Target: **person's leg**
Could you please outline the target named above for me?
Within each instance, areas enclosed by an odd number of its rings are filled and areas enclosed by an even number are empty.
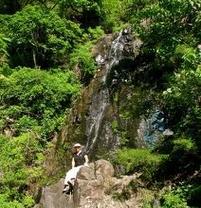
[[[70,181],[73,170],[74,169],[70,169],[66,174],[64,181],[64,184],[63,193],[69,193],[70,192],[70,188],[71,184],[70,186],[69,182]]]
[[[74,168],[71,169],[67,172],[65,177],[64,184],[66,185],[69,183],[67,182],[71,180],[70,179],[74,177]]]
[[[73,185],[69,182],[65,185],[64,186],[63,193],[70,194],[74,193],[73,192]]]
[[[78,173],[81,167],[82,166],[77,166],[79,167],[75,167],[69,170],[66,174],[64,182],[64,187],[63,192],[67,193],[69,193],[67,194],[72,193],[74,184],[75,181]]]

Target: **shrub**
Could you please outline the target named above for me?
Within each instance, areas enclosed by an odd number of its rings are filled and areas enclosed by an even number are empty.
[[[162,163],[158,171],[157,175],[158,180],[160,179],[164,180],[165,179],[170,179],[173,177],[177,178],[177,181],[189,175],[193,174],[196,169],[199,168],[200,160],[196,144],[192,139],[184,136],[181,136],[173,141],[172,144],[172,148],[169,149],[169,155],[167,159]]]
[[[199,67],[195,70],[184,69],[175,74],[170,83],[170,86],[167,90],[163,92],[163,96],[166,106],[166,110],[169,115],[169,121],[175,128],[181,134],[185,134],[194,139],[196,145],[201,149],[200,134],[200,123],[201,119],[200,114],[201,110],[200,109],[200,100],[201,80],[201,68]]]
[[[182,60],[182,66],[185,67],[189,67],[193,68],[196,67],[197,64],[199,59],[199,54],[198,54],[196,49],[192,47],[188,46],[190,45],[180,44],[182,45],[177,45],[176,49],[175,50],[175,54],[177,57],[178,58]]]
[[[156,172],[159,166],[165,156],[163,155],[159,155],[151,153],[148,149],[124,149],[118,151],[116,157],[116,163],[124,167],[127,174],[130,174],[135,172],[136,171],[142,172],[142,177],[147,180],[152,180],[150,179],[154,176],[155,170]]]
[[[98,27],[92,29],[91,27],[88,29],[89,37],[90,40],[97,40],[103,36],[104,34],[104,32],[100,26],[96,26]]]
[[[185,138],[181,137],[183,138],[176,139],[173,143],[174,143],[173,151],[181,150],[188,151],[194,151],[196,148],[195,144],[191,139]]]
[[[168,191],[163,195],[161,199],[162,203],[162,208],[188,208],[187,203],[182,193],[178,192],[178,190]]]
[[[23,203],[18,202],[15,200],[12,201],[8,199],[6,195],[0,194],[0,208],[23,208],[25,207],[21,204]]]
[[[86,44],[82,45],[78,45],[70,56],[70,65],[73,67],[77,67],[81,74],[80,75],[81,82],[86,84],[90,82],[89,81],[93,76],[95,72],[96,66],[96,64],[94,58],[93,59],[91,51],[93,44],[92,46],[92,42],[87,42]]]
[[[104,19],[105,28],[111,32],[112,28],[116,25],[116,22],[119,22],[120,18],[121,4],[122,3],[118,0],[119,1],[113,0],[103,0],[102,3],[102,11]]]
[[[162,208],[176,208],[174,207],[181,208],[188,208],[187,204],[184,199],[182,199],[179,195],[175,194],[172,194],[171,192],[166,194],[163,197],[164,202],[163,203]]]
[[[34,201],[25,191],[21,191],[31,183],[35,183],[35,181],[39,181],[42,177],[43,172],[42,165],[44,160],[41,156],[42,148],[38,141],[36,136],[32,133],[28,133],[17,137],[10,138],[0,135],[0,150],[1,154],[0,161],[0,170],[2,175],[0,178],[1,189],[0,200],[0,207],[5,207],[28,208],[33,206]]]
[[[54,11],[43,10],[43,8],[38,6],[31,6],[29,5],[22,10],[13,15],[9,22],[9,28],[10,32],[8,33],[11,39],[10,46],[10,62],[12,67],[21,66],[34,67],[49,68],[51,67],[65,64],[69,54],[74,46],[78,43],[82,35],[82,31],[76,23],[60,18]]]

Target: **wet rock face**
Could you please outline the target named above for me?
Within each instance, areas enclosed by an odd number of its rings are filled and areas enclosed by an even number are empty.
[[[119,64],[120,61],[126,57],[127,58],[134,59],[137,55],[137,51],[135,45],[139,50],[139,45],[135,42],[131,34],[131,31],[127,30],[122,30],[118,35],[112,42],[110,47],[108,51],[100,50],[100,52],[104,51],[107,53],[98,54],[96,58],[101,68],[104,72],[101,77],[97,81],[99,82],[99,86],[98,91],[92,94],[91,99],[91,104],[88,110],[88,115],[86,119],[86,135],[87,137],[86,150],[89,155],[96,152],[97,149],[101,149],[100,144],[107,144],[103,146],[102,145],[102,149],[115,149],[115,147],[119,145],[119,140],[117,136],[113,134],[110,117],[108,120],[107,115],[112,112],[109,112],[111,107],[109,86],[108,81],[109,76],[113,67]],[[116,115],[113,115],[114,120]]]
[[[94,163],[92,163],[87,167],[83,167],[78,174],[77,179],[75,184],[73,196],[66,195],[62,193],[63,185],[63,179],[56,183],[48,187],[43,188],[42,195],[41,199],[39,204],[33,208],[73,208],[77,207],[88,208],[96,208],[94,207],[104,208],[131,207],[140,207],[139,203],[135,196],[130,193],[130,198],[122,202],[114,199],[112,195],[114,193],[121,195],[130,182],[136,180],[137,176],[136,175],[130,176],[125,176],[120,179],[113,177],[114,172],[114,168],[108,161],[104,160],[99,160]]]
[[[77,140],[86,146],[86,151],[90,158],[96,158],[96,155],[103,155],[108,152],[116,149],[120,144],[120,139],[118,134],[114,133],[112,125],[113,121],[117,119],[118,116],[117,111],[111,101],[110,89],[112,88],[115,81],[110,75],[114,67],[119,65],[120,62],[125,59],[134,60],[139,53],[142,43],[139,39],[135,38],[129,29],[125,29],[118,34],[112,35],[108,35],[97,43],[92,52],[97,62],[98,68],[97,72],[88,87],[84,91],[72,110],[67,122],[60,135],[59,140],[62,140],[61,144],[70,143]],[[123,77],[119,76],[115,78],[120,79]]]

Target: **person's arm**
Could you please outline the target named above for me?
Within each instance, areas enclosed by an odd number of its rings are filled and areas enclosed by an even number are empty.
[[[75,166],[75,161],[73,156],[72,161],[72,168],[76,167]]]
[[[87,155],[85,155],[84,158],[85,158],[85,162],[84,165],[87,166],[88,166],[88,164],[89,160]]]

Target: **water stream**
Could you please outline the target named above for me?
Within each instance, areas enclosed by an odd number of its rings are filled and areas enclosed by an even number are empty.
[[[104,121],[105,112],[109,104],[109,90],[107,87],[106,82],[112,68],[113,67],[119,63],[119,62],[123,57],[123,53],[125,46],[128,41],[129,40],[125,37],[128,35],[128,31],[124,30],[119,33],[117,38],[112,42],[111,47],[109,51],[107,59],[104,62],[104,66],[105,72],[102,77],[100,90],[92,95],[92,102],[89,109],[89,116],[87,117],[86,124],[87,124],[86,129],[87,141],[86,146],[86,150],[87,152],[91,152],[98,141],[99,136],[102,129],[103,119]]]

